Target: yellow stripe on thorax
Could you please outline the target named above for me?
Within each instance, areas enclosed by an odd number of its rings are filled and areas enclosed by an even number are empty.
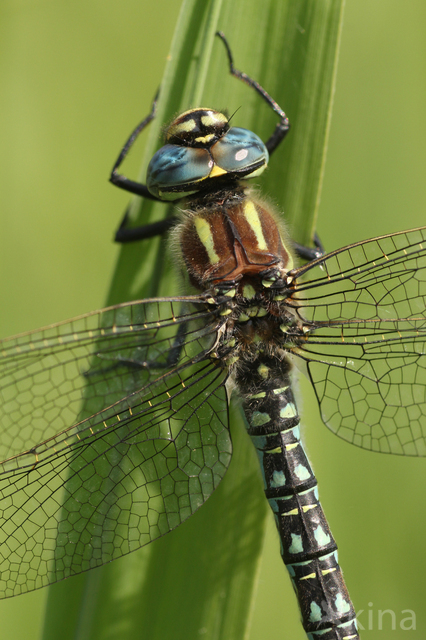
[[[199,238],[201,242],[205,248],[209,258],[210,264],[214,264],[218,263],[220,259],[218,255],[215,250],[214,243],[213,235],[212,235],[209,223],[203,218],[197,215],[194,219],[195,227]]]
[[[255,206],[251,200],[247,200],[244,205],[244,214],[247,221],[250,226],[256,237],[258,248],[261,250],[268,250],[267,244],[264,237],[262,228],[258,213]]]

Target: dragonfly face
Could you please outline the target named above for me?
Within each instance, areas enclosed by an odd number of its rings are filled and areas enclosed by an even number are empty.
[[[337,560],[336,545],[320,505],[315,478],[299,437],[299,416],[291,388],[291,358],[304,362],[327,426],[343,439],[366,449],[411,456],[426,456],[426,377],[424,361],[426,342],[426,227],[360,242],[322,256],[313,250],[309,264],[295,268],[291,244],[268,205],[253,195],[244,180],[260,173],[289,128],[286,116],[262,88],[232,67],[231,72],[254,87],[279,116],[279,123],[266,144],[245,129],[230,128],[226,116],[209,109],[195,109],[180,115],[167,129],[165,145],[151,160],[146,185],[133,183],[116,172],[130,145],[113,168],[112,181],[128,190],[157,200],[178,200],[185,212],[173,233],[195,295],[138,301],[116,306],[2,342],[0,352],[1,407],[0,544],[1,595],[15,595],[101,565],[158,538],[181,524],[207,500],[224,476],[232,455],[227,408],[227,390],[232,387],[241,397],[246,424],[260,460],[266,497],[273,511],[281,539],[283,556],[300,602],[304,627],[310,638],[358,638],[352,605]],[[138,130],[152,119],[154,110]]]

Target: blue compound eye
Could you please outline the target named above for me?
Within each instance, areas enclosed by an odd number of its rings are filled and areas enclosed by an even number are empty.
[[[257,135],[248,130],[236,127],[231,129],[210,147],[192,147],[174,144],[166,144],[154,155],[148,167],[147,174],[147,187],[151,194],[163,200],[173,201],[202,190],[206,179],[213,180],[228,174],[233,174],[233,179],[239,175],[243,178],[254,177],[262,173],[266,167],[269,159],[269,155],[265,145]]]
[[[245,177],[253,177],[262,173],[268,164],[269,156],[266,146],[256,134],[246,129],[235,127],[229,130],[224,136],[211,147],[211,152],[216,164],[228,173],[242,172]],[[253,172],[248,171],[253,165]]]
[[[190,148],[182,146],[167,144],[154,155],[149,164],[147,172],[147,187],[153,195],[164,200],[176,200],[199,190],[198,185],[194,184],[208,177],[213,165],[213,161],[208,151],[201,148]]]

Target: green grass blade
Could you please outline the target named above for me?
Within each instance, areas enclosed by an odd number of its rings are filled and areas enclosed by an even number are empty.
[[[273,156],[270,169],[262,184],[263,193],[271,195],[284,212],[295,240],[306,242],[312,235],[322,176],[342,10],[340,0],[324,2],[264,1],[199,2],[188,0],[182,9],[161,91],[158,118],[152,123],[145,152],[144,168],[158,145],[161,128],[175,113],[193,106],[211,106],[236,111],[234,123],[254,130],[265,139],[274,128],[276,119],[255,93],[229,75],[223,46],[213,35],[218,28],[225,32],[233,50],[236,66],[260,81],[289,115],[293,128],[285,144]],[[143,549],[98,570],[62,583],[53,589],[49,599],[44,638],[77,638],[81,640],[103,638],[193,639],[203,635],[210,640],[247,638],[267,510],[254,451],[234,411],[231,426],[235,452],[229,472],[219,488],[204,507],[171,535]],[[177,281],[171,270],[171,260],[164,261],[165,245],[162,239],[123,248],[113,279],[108,304],[150,295],[176,293]],[[131,213],[132,222],[155,221],[167,213],[167,205],[134,200]],[[297,607],[293,599],[288,604],[289,611]]]

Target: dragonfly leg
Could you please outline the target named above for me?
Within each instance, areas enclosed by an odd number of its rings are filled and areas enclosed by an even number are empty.
[[[177,223],[178,219],[177,217],[172,217],[158,221],[158,222],[132,228],[127,228],[126,225],[128,220],[129,208],[127,208],[121,223],[115,235],[114,241],[120,243],[127,243],[151,238],[165,233]]]
[[[110,180],[114,185],[131,193],[156,201],[161,201],[161,200],[149,192],[147,186],[141,183],[131,180],[117,172],[122,163],[139,135],[155,117],[159,93],[159,89],[155,96],[152,104],[150,113],[138,125],[132,132],[122,149],[114,165],[110,175]]]
[[[169,349],[167,357],[164,362],[154,361],[145,361],[141,359],[133,358],[127,358],[119,356],[116,357],[106,356],[100,352],[95,354],[99,360],[112,363],[107,365],[109,366],[91,369],[83,373],[84,378],[88,378],[113,371],[122,368],[135,371],[154,369],[158,370],[169,369],[177,365],[181,356],[182,350],[185,343],[185,335],[187,327],[187,322],[182,322],[179,326],[170,349]]]
[[[270,155],[278,147],[288,132],[290,127],[288,117],[277,103],[258,82],[251,78],[245,73],[238,70],[234,67],[232,52],[225,36],[222,31],[215,34],[222,40],[225,45],[228,57],[229,65],[231,75],[241,80],[256,91],[262,98],[273,110],[279,117],[279,121],[276,126],[274,131],[265,144]]]
[[[293,247],[298,257],[304,260],[312,261],[324,255],[325,251],[322,243],[317,233],[315,232],[313,242],[314,240],[314,247],[305,247],[305,246],[295,242],[293,242]]]

